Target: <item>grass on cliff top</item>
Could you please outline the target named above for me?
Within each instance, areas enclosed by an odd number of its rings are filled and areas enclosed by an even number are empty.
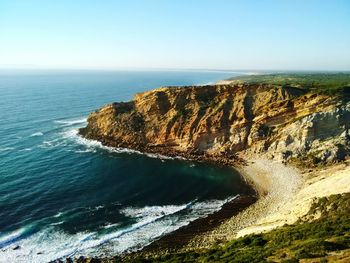
[[[317,92],[324,93],[331,95],[337,94],[343,92],[350,92],[350,73],[284,73],[280,73],[276,74],[254,75],[240,76],[228,79],[238,83],[245,83],[256,84],[260,83],[293,87],[304,89],[308,91],[312,90]]]
[[[299,262],[300,259],[318,259],[314,262],[326,262],[325,256],[329,254],[350,248],[350,193],[346,194],[338,195],[322,198],[315,202],[312,206],[307,216],[294,225],[286,226],[280,228],[266,233],[254,235],[249,235],[229,242],[223,246],[217,246],[205,251],[194,251],[183,253],[175,253],[152,258],[136,258],[131,262],[238,262],[242,263],[247,262]],[[305,219],[314,217],[318,218],[311,222]]]

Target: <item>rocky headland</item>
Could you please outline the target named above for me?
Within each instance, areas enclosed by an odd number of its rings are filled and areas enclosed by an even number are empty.
[[[345,159],[349,151],[350,103],[343,100],[338,96],[333,96],[306,91],[300,88],[286,87],[264,84],[237,84],[230,85],[195,86],[189,87],[163,87],[148,92],[137,94],[132,101],[109,104],[94,112],[88,117],[88,125],[80,130],[80,134],[89,139],[99,140],[106,145],[116,147],[123,147],[142,151],[174,156],[178,155],[191,158],[212,160],[224,164],[233,163],[243,156],[248,153],[262,154],[269,158],[284,161],[296,159],[314,162],[332,162]]]
[[[195,235],[180,249],[176,247],[176,253],[188,253],[188,251],[202,251],[222,242],[226,242],[238,237],[267,231],[288,224],[294,224],[307,216],[315,201],[327,196],[350,192],[350,176],[349,161],[350,145],[349,141],[350,111],[349,88],[345,87],[333,92],[304,87],[300,85],[282,85],[274,83],[241,81],[226,81],[221,84],[204,86],[164,87],[135,95],[132,101],[109,104],[90,114],[87,126],[78,132],[87,139],[97,140],[108,146],[126,148],[169,156],[179,156],[195,160],[215,162],[220,165],[234,165],[254,186],[260,197],[258,201],[246,209],[222,222],[214,228]],[[161,253],[147,251],[140,256],[153,259],[175,251],[163,249]],[[316,220],[321,215],[313,215],[306,220]],[[107,262],[117,259],[103,259]],[[134,256],[123,259],[131,260]]]

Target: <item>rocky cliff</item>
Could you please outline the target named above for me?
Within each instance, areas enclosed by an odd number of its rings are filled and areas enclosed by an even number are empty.
[[[137,94],[132,101],[109,104],[89,115],[87,127],[81,129],[80,134],[87,138],[101,141],[103,144],[116,147],[124,147],[143,151],[171,155],[178,155],[194,158],[203,158],[227,163],[235,160],[236,154],[253,152],[267,155],[267,157],[284,160],[310,160],[315,163],[320,162],[331,162],[346,158],[349,152],[350,102],[337,95],[324,95],[297,88],[266,84],[248,84],[240,83],[229,85],[193,86],[183,87],[163,87],[148,92]]]

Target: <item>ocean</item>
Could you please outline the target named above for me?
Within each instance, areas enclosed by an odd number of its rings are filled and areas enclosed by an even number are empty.
[[[102,146],[99,142],[86,140],[77,135],[77,130],[85,125],[88,114],[107,103],[131,100],[134,94],[161,86],[206,84],[237,75],[233,72],[197,71],[51,71],[29,71],[2,70],[0,76],[0,262],[46,262],[60,258],[84,256],[107,256],[140,249],[154,240],[183,226],[196,219],[219,210],[222,205],[245,191],[248,187],[237,171],[229,167],[222,167],[180,159],[173,159],[162,156],[142,154],[125,149],[115,149]]]

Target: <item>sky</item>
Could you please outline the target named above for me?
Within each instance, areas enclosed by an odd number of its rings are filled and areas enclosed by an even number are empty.
[[[350,0],[255,0],[97,0],[61,0],[57,1],[41,0],[0,0],[0,68],[53,68],[76,69],[187,69],[270,70],[350,70]]]

